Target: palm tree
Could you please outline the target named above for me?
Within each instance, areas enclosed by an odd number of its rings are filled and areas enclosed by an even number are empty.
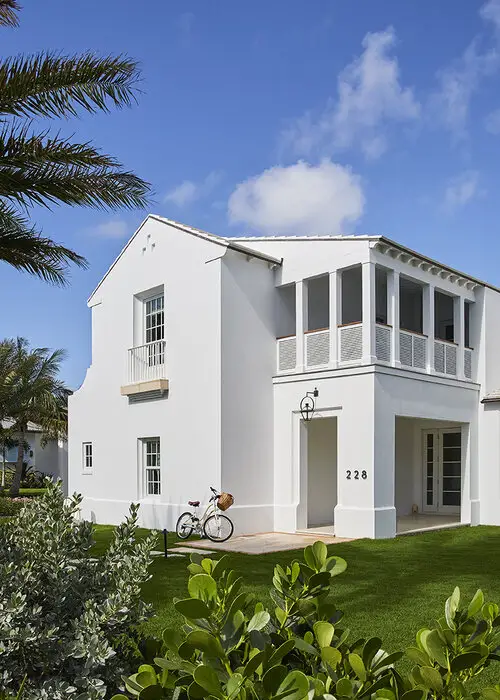
[[[114,158],[103,153],[91,143],[77,143],[45,130],[36,132],[32,125],[33,119],[75,116],[82,110],[90,112],[108,111],[111,105],[118,108],[135,103],[140,75],[137,63],[126,56],[100,56],[90,53],[74,56],[62,56],[56,53],[46,52],[4,59],[0,68],[0,259],[19,269],[56,284],[64,284],[70,262],[85,268],[86,262],[82,256],[42,235],[30,221],[28,211],[34,205],[51,206],[58,203],[108,209],[145,207],[150,185],[127,170]],[[0,26],[16,26],[19,6],[16,0],[0,0]]]
[[[34,422],[41,426],[46,439],[62,437],[66,435],[67,427],[67,402],[70,392],[59,378],[60,365],[65,356],[65,352],[61,350],[50,351],[46,348],[29,349],[27,342],[19,337],[16,341],[5,341],[0,344],[0,361],[2,357],[2,350],[8,347],[14,348],[14,357],[13,366],[7,376],[0,374],[0,393],[3,397],[3,410],[13,422],[12,428],[18,439],[18,451],[15,475],[10,490],[11,497],[18,495],[22,477],[25,447],[26,442],[25,437],[29,422]]]

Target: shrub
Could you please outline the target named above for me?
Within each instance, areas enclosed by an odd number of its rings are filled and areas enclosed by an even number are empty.
[[[378,637],[350,641],[348,631],[339,624],[342,617],[331,596],[331,579],[345,570],[347,564],[337,556],[328,558],[326,545],[318,542],[304,550],[304,561],[295,561],[287,568],[275,567],[271,595],[276,608],[268,610],[241,589],[242,579],[228,569],[226,556],[216,562],[193,554],[189,569],[188,598],[175,601],[175,606],[185,619],[183,630],[164,630],[162,655],[140,666],[137,673],[124,679],[126,691],[141,700],[204,698],[224,700],[290,700],[337,699],[424,700],[428,698],[456,700],[475,697],[467,689],[467,682],[499,657],[500,636],[498,606],[485,603],[480,590],[467,608],[460,608],[460,595],[457,588],[446,603],[444,616],[435,629],[418,631],[416,646],[406,652],[416,665],[406,678],[394,666],[404,653],[386,653]],[[500,700],[499,688],[485,691],[485,700]]]
[[[82,497],[76,495],[66,503],[60,484],[47,481],[47,491],[39,498],[31,499],[15,518],[2,524],[0,543],[0,694],[15,695],[25,678],[23,698],[48,698],[56,700],[70,696],[81,699],[104,697],[108,685],[118,674],[130,672],[132,663],[137,663],[137,627],[146,617],[147,609],[140,597],[142,583],[147,580],[153,536],[137,542],[136,531],[138,506],[131,505],[129,518],[115,530],[114,537],[105,555],[97,561],[91,558],[92,524],[75,518]]]

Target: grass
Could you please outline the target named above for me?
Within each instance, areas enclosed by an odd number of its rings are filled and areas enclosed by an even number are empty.
[[[344,625],[351,629],[353,637],[380,636],[384,642],[384,648],[390,652],[413,645],[416,633],[421,627],[431,625],[443,614],[445,601],[457,584],[465,598],[469,598],[481,587],[488,601],[500,602],[500,557],[496,556],[500,548],[500,528],[484,527],[445,530],[387,540],[362,540],[330,546],[329,553],[338,555],[347,560],[348,570],[333,580],[333,591],[338,607],[344,611]],[[153,605],[155,614],[147,624],[147,631],[157,637],[165,627],[178,626],[182,619],[174,609],[172,599],[186,595],[188,557],[167,559],[156,557],[151,568],[152,578],[144,587],[144,598]],[[270,603],[269,592],[275,563],[286,564],[302,555],[302,551],[257,555],[230,554],[230,563],[246,580],[246,588],[254,592],[258,600]],[[112,531],[110,526],[97,526],[95,551],[98,555],[105,550]],[[481,678],[481,685],[498,681],[498,669],[492,669]],[[162,536],[158,537],[158,549],[163,549]],[[175,537],[169,534],[169,545],[173,544]]]
[[[45,488],[20,488],[19,493],[20,496],[30,497],[31,496],[39,496],[44,494],[46,490]]]

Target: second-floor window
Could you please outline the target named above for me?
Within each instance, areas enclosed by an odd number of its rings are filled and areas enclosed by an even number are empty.
[[[164,294],[145,300],[144,304],[145,318],[145,340],[148,347],[148,363],[150,367],[163,364],[165,359],[164,342]]]
[[[164,297],[163,294],[145,301],[145,340],[146,344],[164,340]]]

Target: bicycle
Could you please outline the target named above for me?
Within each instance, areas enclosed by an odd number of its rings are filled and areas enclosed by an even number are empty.
[[[189,501],[187,504],[194,508],[194,512],[183,512],[178,519],[176,526],[176,533],[179,539],[186,540],[194,533],[205,537],[214,542],[223,542],[229,539],[232,535],[234,530],[234,526],[232,522],[227,516],[220,513],[220,510],[225,509],[219,507],[218,503],[222,495],[212,487],[209,487],[213,494],[205,511],[201,517],[198,517],[198,509],[200,505],[200,501]],[[232,503],[232,498],[231,496],[230,506]]]

